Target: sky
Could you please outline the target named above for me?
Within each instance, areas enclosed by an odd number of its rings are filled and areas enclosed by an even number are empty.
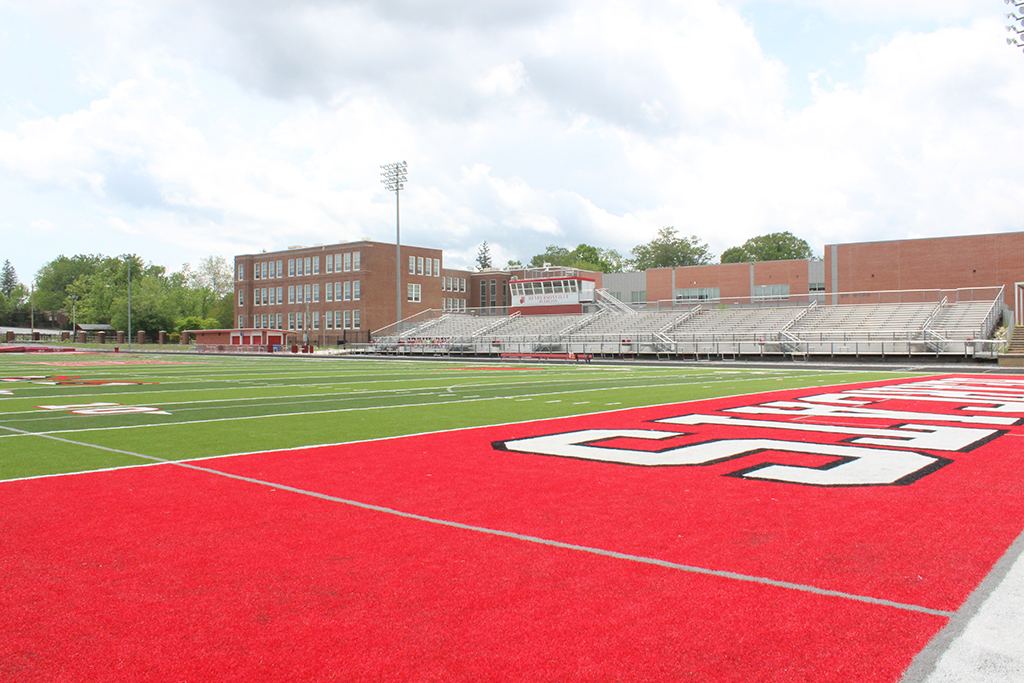
[[[1002,0],[368,0],[0,0],[0,261],[9,259],[24,283],[58,255],[131,253],[173,271],[200,259],[362,239],[395,241],[395,196],[380,183],[380,165],[406,160],[409,180],[400,198],[402,243],[443,249],[446,267],[471,269],[485,240],[495,265],[532,258],[551,244],[571,248],[583,243],[627,254],[667,225],[707,243],[715,255],[758,235],[785,230],[805,239],[820,257],[826,244],[1024,230],[1024,54],[1007,44]]]

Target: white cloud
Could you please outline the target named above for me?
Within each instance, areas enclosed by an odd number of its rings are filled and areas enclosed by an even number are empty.
[[[8,208],[4,228],[49,223],[73,245],[110,223],[144,258],[178,263],[214,253],[229,255],[302,243],[394,238],[394,199],[378,182],[379,164],[407,159],[411,178],[402,198],[403,242],[444,247],[450,265],[472,266],[479,243],[489,241],[495,260],[528,259],[552,243],[571,247],[583,242],[626,252],[667,224],[707,240],[716,253],[765,231],[790,230],[820,247],[828,242],[903,236],[1020,229],[1022,165],[1013,153],[1024,135],[1024,62],[1003,44],[1001,23],[973,5],[963,25],[897,32],[870,50],[856,82],[837,84],[822,70],[806,108],[787,109],[787,66],[762,51],[755,28],[734,9],[708,0],[680,4],[566,1],[521,3],[311,2],[0,5],[1,12],[67,49],[78,72],[65,78],[88,94],[83,105],[37,111],[28,91],[14,89],[5,102],[15,117],[0,125],[0,198]],[[863,11],[891,22],[892,10],[821,1],[815,6],[839,14]],[[53,256],[48,243],[26,246],[33,269]]]

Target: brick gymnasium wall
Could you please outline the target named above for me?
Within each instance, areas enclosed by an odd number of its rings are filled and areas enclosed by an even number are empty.
[[[805,295],[809,293],[808,278],[809,267],[808,260],[801,259],[797,260],[790,260],[753,263],[754,279],[754,285],[789,284],[790,296]]]
[[[796,260],[752,263],[719,264],[679,267],[675,268],[675,289],[710,288],[719,288],[721,303],[746,303],[753,294],[752,285],[790,284],[790,296],[808,294],[808,260]],[[647,270],[647,301],[661,301],[674,299],[671,267]]]
[[[949,289],[979,287],[1006,286],[1006,303],[1013,302],[1014,282],[1024,281],[1024,233],[998,234],[843,244],[835,245],[838,280],[833,282],[832,244],[825,247],[825,267],[826,291],[833,292],[926,289]]]

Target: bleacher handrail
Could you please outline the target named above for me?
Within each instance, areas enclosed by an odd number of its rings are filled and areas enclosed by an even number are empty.
[[[572,334],[584,327],[596,321],[600,318],[605,315],[606,311],[602,309],[593,314],[576,321],[564,329],[559,331],[559,335],[567,336]]]
[[[989,309],[986,315],[980,331],[979,337],[986,338],[991,335],[1002,316],[1002,310],[1005,305],[1005,286],[1001,286],[995,300]]]
[[[702,308],[701,304],[697,304],[692,308],[679,317],[670,322],[669,324],[659,329],[657,333],[666,334],[677,327],[680,326],[688,320],[701,312]]]
[[[608,303],[611,308],[612,308],[631,315],[637,315],[639,311],[637,311],[622,301],[610,294],[606,289],[600,288],[595,290],[599,295],[597,300],[599,304]]]
[[[787,331],[795,325],[799,321],[817,308],[818,303],[817,300],[813,301],[799,313],[782,328],[783,333]]]
[[[494,330],[509,324],[517,319],[521,317],[521,312],[517,311],[512,314],[501,318],[494,323],[479,330],[470,335],[471,338],[474,338],[489,334]]]

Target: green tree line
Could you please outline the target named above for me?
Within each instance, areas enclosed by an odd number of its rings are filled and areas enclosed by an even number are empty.
[[[550,244],[545,251],[532,257],[526,266],[536,268],[546,264],[609,273],[632,271],[644,271],[651,268],[705,265],[713,262],[714,256],[708,245],[697,236],[680,236],[674,227],[668,226],[660,229],[656,237],[651,241],[632,248],[628,257],[612,249],[603,249],[582,243],[573,249]],[[729,263],[813,258],[811,248],[807,242],[789,232],[776,232],[748,239],[743,245],[728,249],[722,254],[721,263]],[[484,241],[477,259],[478,268],[490,267],[489,246]],[[508,261],[507,268],[523,267],[522,261]]]
[[[45,264],[35,276],[32,288],[20,283],[8,260],[0,273],[0,325],[27,326],[34,314],[35,326],[71,328],[72,324],[109,324],[119,330],[128,330],[128,306],[130,285],[132,330],[179,332],[184,329],[230,328],[233,323],[233,270],[224,257],[214,256],[201,259],[196,268],[186,263],[179,272],[168,273],[165,267],[145,262],[135,254],[116,256],[78,254],[71,257],[62,255]]]

